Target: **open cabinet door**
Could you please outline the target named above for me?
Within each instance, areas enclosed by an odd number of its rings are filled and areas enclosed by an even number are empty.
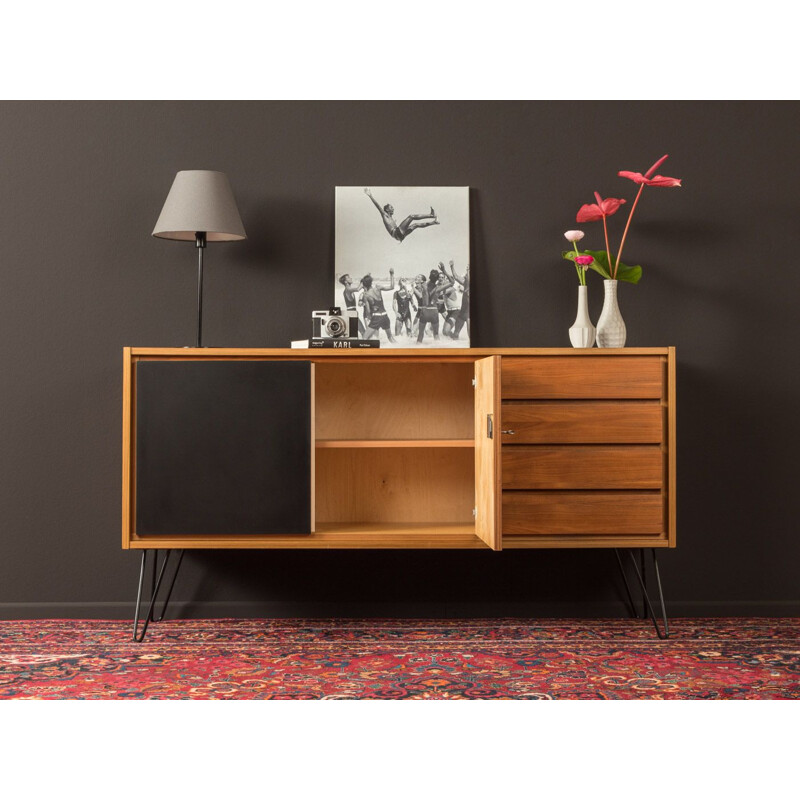
[[[499,469],[500,465],[500,356],[494,356],[475,360],[475,441],[476,535],[494,550],[502,550],[500,515],[501,502]]]

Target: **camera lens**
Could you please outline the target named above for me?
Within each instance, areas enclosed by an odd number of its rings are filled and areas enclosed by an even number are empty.
[[[326,327],[328,334],[331,336],[338,336],[344,333],[344,326],[343,321],[339,318],[332,318],[328,320]]]

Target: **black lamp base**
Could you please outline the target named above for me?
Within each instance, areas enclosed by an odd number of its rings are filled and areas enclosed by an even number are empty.
[[[197,348],[202,347],[202,306],[203,284],[203,253],[207,243],[206,236],[206,232],[196,232],[196,246],[198,253],[198,282],[197,305]]]

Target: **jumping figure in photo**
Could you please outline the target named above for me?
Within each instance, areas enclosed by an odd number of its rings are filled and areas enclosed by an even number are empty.
[[[372,194],[368,187],[363,190],[378,210],[389,235],[400,243],[412,232],[417,229],[440,224],[432,206],[429,214],[413,214],[408,216],[398,225],[394,219],[394,207],[390,204],[381,207]]]

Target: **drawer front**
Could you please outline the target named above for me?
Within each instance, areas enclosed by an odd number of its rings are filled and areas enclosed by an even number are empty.
[[[593,444],[611,443],[628,444],[657,444],[662,442],[664,410],[659,401],[655,400],[617,402],[613,401],[511,401],[502,404],[502,419],[504,431],[513,430],[514,434],[502,433],[502,444],[556,444],[560,443]]]
[[[664,530],[662,495],[656,492],[581,492],[562,491],[558,492],[503,492],[503,535],[528,534],[556,535],[563,534],[607,534],[630,535],[662,534]]]
[[[502,364],[502,399],[661,399],[663,395],[665,368],[665,360],[658,356],[543,356],[539,357],[503,357]]]
[[[624,446],[524,446],[502,447],[502,487],[507,490],[574,489],[649,489],[660,490],[662,486],[664,461],[660,445]]]

